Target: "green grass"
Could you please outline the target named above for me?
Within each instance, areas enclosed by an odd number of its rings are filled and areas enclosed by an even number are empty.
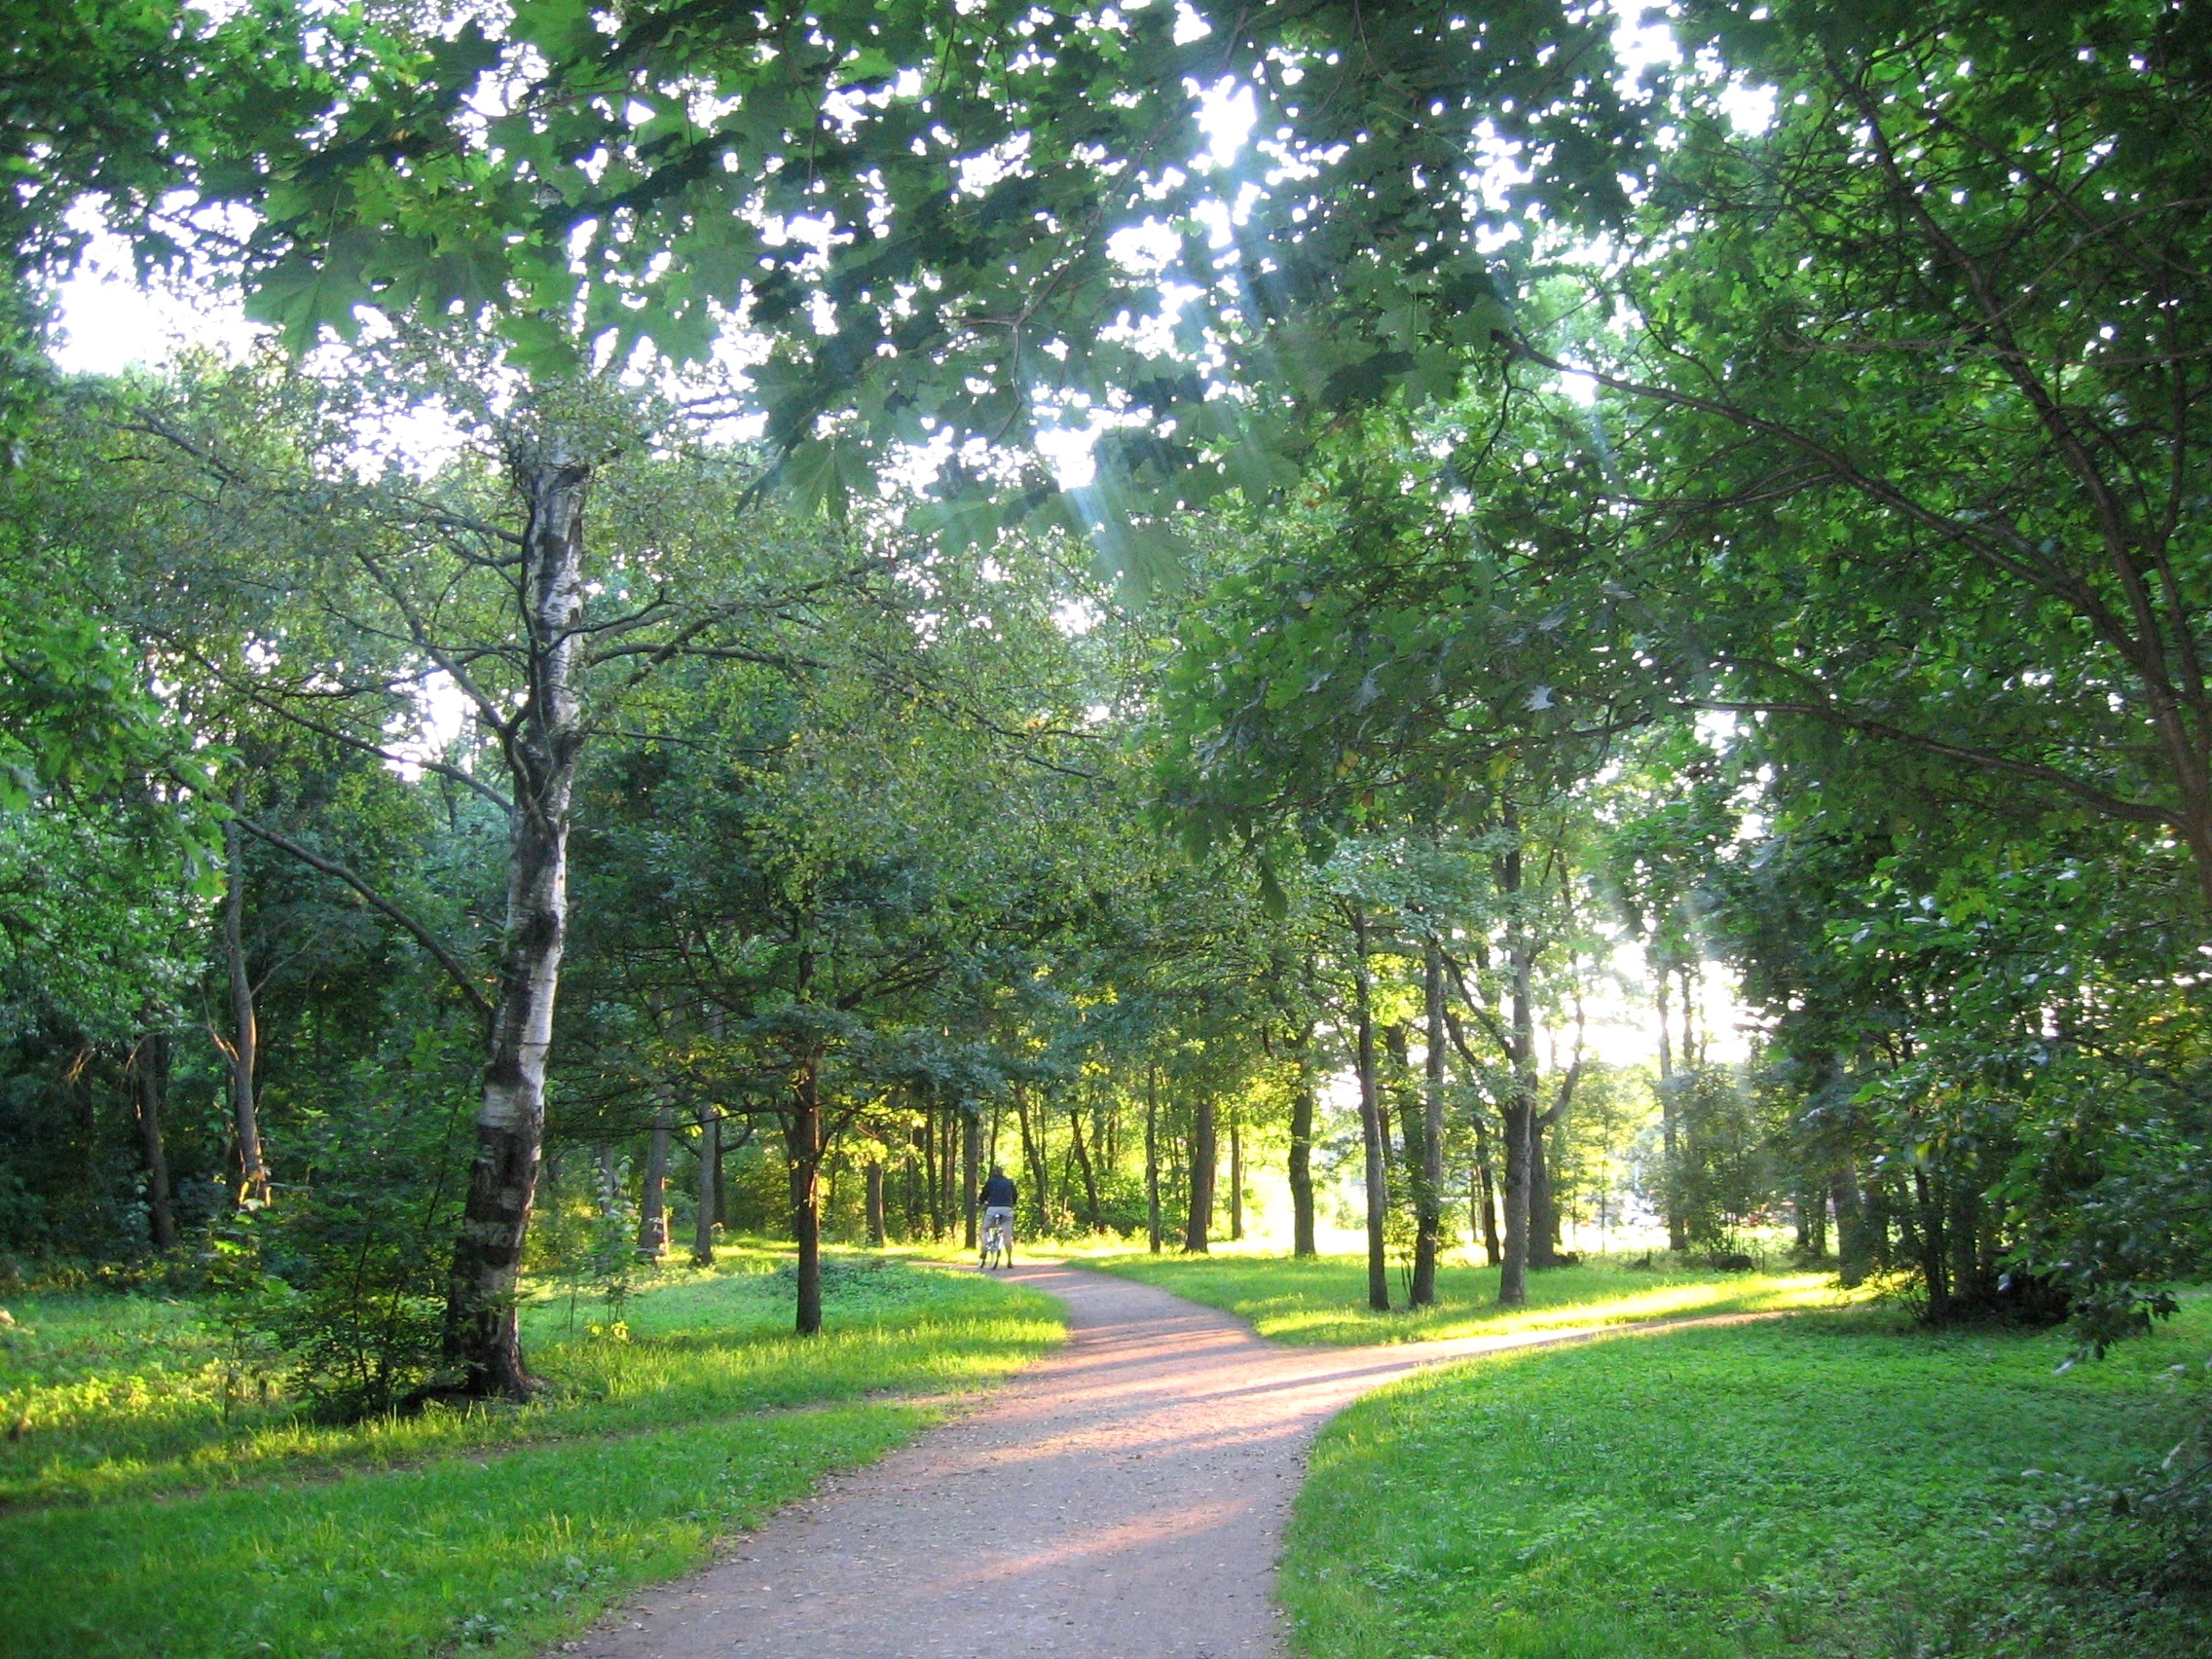
[[[2183,1609],[2055,1588],[2020,1559],[2024,1513],[2064,1475],[2105,1479],[2162,1453],[2163,1369],[2201,1362],[2212,1344],[2212,1307],[2198,1301],[2160,1334],[2061,1375],[2063,1334],[1903,1332],[1895,1313],[1857,1310],[1493,1356],[1406,1381],[1354,1405],[1321,1435],[1287,1535],[1281,1593],[1302,1652],[1323,1659],[1697,1659],[1784,1653],[1896,1659],[1932,1655],[2179,1656],[2212,1651],[2212,1626]]]
[[[1724,1313],[1831,1307],[1845,1300],[1828,1274],[1641,1271],[1604,1261],[1530,1273],[1528,1305],[1508,1311],[1495,1306],[1499,1270],[1454,1265],[1439,1269],[1437,1304],[1429,1309],[1378,1313],[1366,1308],[1366,1259],[1349,1254],[1302,1259],[1261,1255],[1185,1256],[1118,1255],[1095,1258],[1084,1264],[1129,1277],[1243,1317],[1264,1337],[1293,1344],[1348,1346],[1516,1333]],[[1402,1303],[1405,1291],[1393,1271],[1392,1295]]]
[[[717,1536],[800,1494],[824,1472],[871,1459],[937,1417],[944,1395],[983,1384],[1027,1363],[1060,1337],[1058,1309],[1019,1287],[903,1263],[833,1276],[824,1338],[791,1337],[790,1278],[773,1252],[742,1251],[712,1274],[683,1272],[627,1304],[628,1341],[607,1338],[605,1309],[564,1294],[541,1295],[526,1314],[533,1362],[553,1383],[544,1402],[340,1427],[313,1423],[278,1401],[222,1411],[222,1341],[190,1307],[118,1297],[15,1300],[16,1329],[0,1331],[0,1413],[31,1426],[4,1449],[7,1508],[0,1510],[0,1654],[216,1656],[523,1653],[581,1625],[627,1591],[696,1566]]]
[[[628,1431],[710,1416],[855,1397],[872,1391],[950,1391],[999,1375],[1034,1352],[1036,1304],[999,1296],[973,1277],[912,1269],[895,1259],[832,1255],[827,1332],[813,1343],[791,1341],[792,1279],[777,1251],[726,1249],[713,1273],[676,1268],[627,1306],[628,1343],[593,1336],[610,1317],[596,1298],[541,1288],[525,1310],[526,1349],[549,1387],[545,1401],[528,1410],[433,1411],[339,1428],[314,1422],[279,1395],[264,1404],[252,1380],[226,1387],[223,1334],[190,1306],[108,1295],[13,1301],[17,1328],[0,1328],[0,1422],[19,1426],[18,1437],[0,1444],[0,1505],[202,1488],[286,1473],[405,1463],[474,1448]]]

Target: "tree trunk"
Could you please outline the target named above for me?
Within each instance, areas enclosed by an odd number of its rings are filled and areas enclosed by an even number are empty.
[[[163,1132],[163,1120],[166,1089],[167,1043],[166,1035],[151,1031],[140,1038],[133,1049],[132,1065],[137,1116],[147,1171],[150,1233],[154,1250],[165,1254],[174,1249],[179,1241]]]
[[[1849,1157],[1838,1161],[1830,1177],[1830,1198],[1835,1214],[1839,1281],[1848,1288],[1862,1283],[1875,1268],[1875,1253],[1868,1238],[1868,1216],[1860,1184]]]
[[[1513,1307],[1526,1305],[1531,1209],[1531,1157],[1542,1155],[1535,1138],[1534,1025],[1532,1000],[1532,957],[1525,923],[1515,911],[1508,923],[1508,947],[1511,976],[1510,1047],[1511,1087],[1502,1111],[1506,1171],[1504,1261],[1501,1266],[1499,1305]],[[1502,815],[1503,826],[1514,837],[1499,861],[1497,885],[1511,906],[1523,886],[1517,815],[1508,803]]]
[[[1502,1263],[1496,1198],[1496,1179],[1491,1134],[1479,1106],[1474,1115],[1476,1150],[1471,1187],[1476,1212],[1473,1219],[1483,1240],[1487,1264],[1495,1268]]]
[[[692,1261],[699,1267],[712,1267],[715,1261],[715,1232],[718,1204],[718,1178],[719,1160],[719,1110],[711,1104],[700,1107],[698,1122],[700,1132],[696,1209]]]
[[[1297,1086],[1292,1099],[1288,1177],[1293,1205],[1294,1257],[1310,1257],[1317,1254],[1311,1160],[1316,1095],[1309,1051],[1310,1034],[1299,1046]]]
[[[1514,1102],[1502,1111],[1505,1149],[1504,1255],[1501,1267],[1499,1305],[1517,1307],[1527,1304],[1528,1237],[1530,1198],[1529,1156],[1532,1113],[1525,1106]]]
[[[712,1170],[712,1215],[714,1224],[726,1232],[730,1224],[726,1168],[727,1138],[721,1131],[720,1120],[718,1114]]]
[[[1444,967],[1440,942],[1432,935],[1424,940],[1424,996],[1425,1039],[1420,1156],[1417,1190],[1417,1251],[1410,1301],[1416,1308],[1435,1305],[1436,1277],[1442,1242],[1444,1173],[1446,1032]]]
[[[596,1154],[600,1182],[600,1213],[603,1220],[610,1218],[616,1213],[618,1198],[618,1177],[617,1162],[611,1145],[602,1144]]]
[[[641,1260],[658,1262],[666,1256],[669,1240],[666,1202],[666,1177],[671,1157],[674,1118],[672,1108],[664,1104],[655,1111],[650,1132],[642,1195],[636,1253]]]
[[[515,1295],[542,1150],[545,1077],[567,922],[567,851],[575,765],[585,739],[574,677],[584,607],[583,514],[591,468],[556,453],[515,468],[529,507],[518,571],[526,633],[528,691],[502,732],[513,793],[507,899],[499,973],[475,1128],[475,1150],[451,1273],[444,1335],[445,1359],[460,1373],[458,1389],[465,1395],[524,1399],[536,1387],[522,1355]]]
[[[1352,916],[1355,946],[1354,971],[1358,1087],[1365,1160],[1368,1295],[1371,1309],[1387,1312],[1390,1308],[1385,1231],[1388,1198],[1383,1147],[1384,1132],[1378,1095],[1367,921],[1363,906],[1353,905]]]
[[[1793,1196],[1796,1218],[1795,1253],[1801,1263],[1816,1264],[1824,1260],[1827,1253],[1827,1196],[1817,1183],[1817,1178],[1802,1181]]]
[[[942,1198],[942,1186],[939,1164],[938,1143],[940,1139],[937,1113],[925,1111],[921,1129],[923,1173],[926,1191],[926,1205],[928,1224],[933,1241],[941,1240],[945,1231]]]
[[[1049,1165],[1042,1140],[1042,1123],[1037,1124],[1035,1134],[1027,1106],[1025,1086],[1017,1083],[1012,1086],[1023,1157],[1033,1192],[1035,1234],[1041,1237],[1049,1229]]]
[[[1670,1250],[1678,1254],[1687,1249],[1686,1225],[1679,1198],[1680,1138],[1678,1095],[1672,1051],[1670,1000],[1667,970],[1663,967],[1654,975],[1654,992],[1658,1028],[1659,1103],[1661,1110],[1663,1158],[1665,1169],[1662,1190]]]
[[[1530,1266],[1534,1269],[1550,1269],[1558,1266],[1560,1217],[1549,1161],[1549,1131],[1552,1125],[1551,1113],[1531,1114],[1530,1168]]]
[[[1145,1132],[1146,1180],[1149,1251],[1156,1255],[1161,1252],[1163,1243],[1158,1139],[1157,1067],[1148,1067]]]
[[[1082,1178],[1087,1213],[1087,1226],[1094,1234],[1102,1230],[1102,1215],[1098,1186],[1090,1158],[1086,1147],[1083,1132],[1080,1108],[1071,1107],[1069,1111],[1073,1153]]]
[[[801,1068],[785,1129],[793,1235],[796,1245],[796,1334],[803,1336],[817,1335],[822,1327],[819,1182],[822,1152],[821,1116],[814,1064],[811,1060]]]
[[[1932,1183],[1925,1169],[1916,1168],[1912,1175],[1918,1206],[1919,1255],[1927,1295],[1926,1320],[1934,1325],[1947,1322],[1953,1313],[1942,1204],[1936,1183]]]
[[[973,1251],[977,1247],[979,1170],[982,1153],[980,1117],[976,1112],[965,1112],[962,1117],[962,1144],[961,1176],[963,1184],[964,1246]]]
[[[1230,1209],[1232,1241],[1241,1241],[1243,1237],[1243,1165],[1240,1129],[1240,1113],[1233,1109],[1230,1120],[1231,1170]]]
[[[1191,1146],[1189,1198],[1184,1247],[1189,1253],[1208,1253],[1213,1211],[1217,1152],[1216,1106],[1209,1092],[1201,1091],[1194,1107]]]
[[[865,1167],[866,1187],[866,1225],[869,1246],[880,1249],[887,1244],[884,1200],[884,1165],[879,1154],[871,1156]]]
[[[223,943],[230,991],[233,1032],[230,1046],[231,1106],[240,1169],[240,1205],[256,1208],[269,1200],[269,1178],[259,1132],[255,1084],[258,1054],[258,1029],[253,987],[246,961],[243,942],[244,871],[243,833],[237,820],[246,812],[245,780],[241,777],[234,782],[232,800],[234,817],[225,827],[227,876],[224,905]]]
[[[954,1230],[958,1205],[958,1174],[959,1161],[958,1140],[960,1132],[957,1110],[949,1110],[942,1116],[938,1128],[939,1150],[938,1161],[939,1206],[943,1218],[943,1234],[948,1236]]]

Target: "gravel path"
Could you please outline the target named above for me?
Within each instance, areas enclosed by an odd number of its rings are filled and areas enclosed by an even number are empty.
[[[1344,1349],[1276,1347],[1232,1316],[1128,1280],[1058,1266],[1033,1266],[1008,1275],[1063,1301],[1069,1311],[1069,1342],[963,1415],[867,1467],[830,1480],[698,1574],[645,1594],[565,1651],[604,1659],[915,1659],[1049,1653],[1078,1659],[1230,1659],[1285,1652],[1272,1591],[1282,1527],[1317,1426],[1363,1392],[1431,1364],[1504,1349],[1605,1335],[1586,1329]]]

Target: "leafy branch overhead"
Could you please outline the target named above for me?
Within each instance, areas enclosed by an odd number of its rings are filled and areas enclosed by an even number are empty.
[[[237,259],[254,310],[299,350],[327,330],[350,340],[367,310],[409,320],[485,316],[523,369],[546,375],[646,349],[678,364],[704,360],[732,326],[767,348],[751,394],[803,500],[840,501],[900,449],[940,446],[957,461],[936,528],[969,535],[990,523],[956,504],[1004,495],[1020,511],[1107,537],[1234,489],[1268,497],[1295,478],[1309,421],[1386,396],[1442,397],[1508,322],[1519,280],[1496,238],[1533,220],[1594,234],[1620,219],[1644,154],[1641,111],[1617,92],[1605,21],[1546,0],[1526,0],[1474,17],[1341,0],[1087,10],[1002,0],[959,7],[858,1],[736,9],[526,0],[498,33],[475,19],[411,34],[355,21],[335,26],[324,49],[356,66],[350,86],[314,123],[252,148],[218,190],[260,215]],[[1105,424],[1097,485],[1062,496],[1035,465],[1011,493],[985,490],[985,449],[1023,455],[1039,430]],[[1478,125],[1518,170],[1484,194],[1455,188]],[[1212,159],[1210,128],[1225,107],[1251,113],[1250,138],[1230,162]]]

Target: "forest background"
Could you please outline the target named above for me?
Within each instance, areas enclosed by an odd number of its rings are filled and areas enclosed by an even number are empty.
[[[516,1295],[526,1273],[599,1275],[742,1233],[795,1240],[797,1328],[822,1326],[820,1239],[947,1238],[993,1152],[1023,1179],[1027,1230],[1200,1250],[1242,1232],[1252,1169],[1281,1161],[1301,1253],[1332,1178],[1360,1205],[1371,1306],[1422,1305],[1463,1234],[1519,1302],[1575,1220],[1649,1214],[1679,1258],[1784,1249],[1906,1296],[1925,1319],[2069,1316],[2093,1350],[2146,1328],[2212,1249],[2201,978],[2212,880],[2212,692],[2204,681],[2208,26],[2194,5],[1689,5],[1644,22],[1567,7],[845,7],[190,8],[19,5],[10,90],[8,498],[0,549],[0,1244],[13,1275],[215,1289],[301,1392],[341,1413],[533,1390]],[[241,296],[253,344],[115,376],[68,376],[51,356],[54,287],[99,228],[157,284]],[[1599,1058],[1594,1010],[1641,1010],[1646,1061]],[[1713,980],[1733,985],[1749,1048],[1715,1040]]]

